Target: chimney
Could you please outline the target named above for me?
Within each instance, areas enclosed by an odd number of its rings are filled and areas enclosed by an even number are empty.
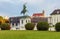
[[[42,13],[44,14],[45,12],[43,9]]]
[[[44,14],[45,17],[45,11],[43,9],[42,13]]]

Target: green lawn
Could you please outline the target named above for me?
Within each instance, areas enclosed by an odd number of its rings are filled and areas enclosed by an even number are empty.
[[[60,39],[60,32],[55,32],[43,31],[0,31],[0,39]]]

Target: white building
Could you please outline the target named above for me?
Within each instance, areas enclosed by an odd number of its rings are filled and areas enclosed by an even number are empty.
[[[19,17],[12,17],[8,20],[10,20],[11,28],[11,30],[25,30],[25,24],[30,23],[31,23],[31,18],[28,16],[23,16]]]
[[[51,25],[49,26],[53,26],[58,22],[60,22],[60,9],[57,9],[55,10],[51,13],[49,18],[48,19],[48,23]]]

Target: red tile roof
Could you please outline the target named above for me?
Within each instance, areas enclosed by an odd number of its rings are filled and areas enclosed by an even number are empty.
[[[44,16],[44,14],[42,13],[34,13],[33,16]]]

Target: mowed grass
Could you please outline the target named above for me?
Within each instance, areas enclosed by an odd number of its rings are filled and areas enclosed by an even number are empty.
[[[15,31],[9,31],[5,30],[7,31],[0,31],[0,39],[60,39],[60,32],[55,32],[43,31],[26,31],[28,30],[24,31],[17,31],[19,30]]]

